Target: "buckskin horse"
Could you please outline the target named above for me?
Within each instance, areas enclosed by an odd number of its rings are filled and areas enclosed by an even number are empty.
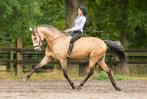
[[[102,40],[98,38],[94,37],[83,37],[76,41],[74,45],[74,47],[71,54],[71,59],[81,59],[87,57],[88,57],[89,61],[89,67],[88,65],[89,70],[87,75],[79,85],[75,87],[74,83],[72,81],[69,77],[67,71],[67,63],[68,59],[67,56],[67,52],[71,36],[68,36],[64,34],[66,33],[61,33],[59,30],[52,26],[42,25],[36,27],[31,30],[32,34],[31,34],[33,45],[35,50],[39,51],[41,50],[42,42],[45,40],[47,42],[47,46],[45,50],[45,55],[44,57],[39,64],[36,65],[34,69],[33,68],[29,74],[24,78],[25,81],[38,69],[42,67],[47,64],[53,60],[58,60],[61,66],[63,73],[64,76],[67,80],[72,88],[73,89],[81,89],[81,88],[92,74],[93,74],[96,64],[98,64],[102,70],[106,72],[107,73],[114,88],[119,91],[121,90],[116,84],[113,78],[111,70],[107,65],[105,62],[105,57],[107,49],[107,46],[113,51],[116,53],[120,61],[119,61],[121,65],[124,65],[126,61],[125,53],[123,51],[122,47],[112,41],[108,40]]]

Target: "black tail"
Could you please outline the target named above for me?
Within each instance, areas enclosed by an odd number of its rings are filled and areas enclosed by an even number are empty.
[[[104,40],[104,41],[112,51],[116,54],[117,54],[117,55],[119,59],[121,64],[125,64],[126,62],[126,58],[125,54],[123,50],[123,47],[122,46],[117,44],[116,42],[109,40]]]

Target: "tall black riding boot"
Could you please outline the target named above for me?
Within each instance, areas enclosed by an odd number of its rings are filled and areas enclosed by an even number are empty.
[[[70,58],[70,55],[72,51],[73,47],[74,44],[72,42],[69,46],[67,56],[67,58]]]

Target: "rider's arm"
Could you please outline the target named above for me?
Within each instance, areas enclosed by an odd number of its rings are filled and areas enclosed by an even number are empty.
[[[86,22],[86,18],[85,17],[81,17],[81,19],[80,17],[78,21],[78,18],[76,23],[75,21],[75,26],[70,29],[70,31],[83,31],[83,28]]]

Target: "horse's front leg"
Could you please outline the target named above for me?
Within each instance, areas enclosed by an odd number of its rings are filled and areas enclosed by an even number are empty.
[[[65,59],[60,59],[60,62],[63,73],[64,76],[67,80],[72,88],[73,89],[75,89],[74,83],[71,81],[68,75],[67,70],[67,60]]]
[[[47,64],[47,63],[51,61],[51,57],[45,56],[41,61],[40,63],[36,65],[34,69],[32,69],[30,73],[24,78],[23,77],[23,81],[27,81],[36,70],[42,67]]]

